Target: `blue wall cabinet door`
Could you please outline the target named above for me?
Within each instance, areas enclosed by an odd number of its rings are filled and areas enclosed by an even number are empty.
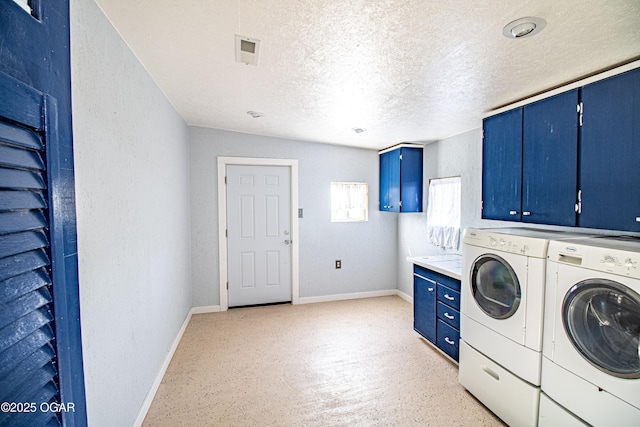
[[[422,212],[423,166],[423,149],[412,147],[400,147],[395,149],[380,153],[379,157],[380,191],[379,197],[380,203],[378,210],[392,212]]]
[[[640,165],[640,69],[636,69],[583,87],[582,92],[582,106],[583,110],[580,151],[580,185],[581,194],[580,213],[578,217],[579,225],[585,227],[640,232],[640,176],[638,172]]]
[[[483,124],[482,211],[482,218],[486,219],[520,221],[521,217],[522,156],[522,125],[523,115],[522,108],[518,108],[484,119]]]
[[[380,175],[380,206],[378,210],[390,212],[400,212],[400,167],[401,163],[400,158],[400,150],[394,150],[382,153],[379,156],[380,167],[379,171]]]
[[[83,426],[87,424],[85,402],[78,285],[71,107],[69,5],[67,0],[28,1],[32,9],[31,14],[12,1],[0,1],[0,146],[0,402],[15,402],[23,411],[0,411],[0,425],[24,426]],[[64,404],[65,411],[49,410],[60,406]]]
[[[400,190],[401,188],[401,212],[422,212],[423,177],[423,148],[415,148],[403,147],[401,151]]]
[[[523,133],[523,173],[522,196],[522,221],[527,222],[554,225],[576,226],[578,143],[578,88],[570,91],[524,106]]]

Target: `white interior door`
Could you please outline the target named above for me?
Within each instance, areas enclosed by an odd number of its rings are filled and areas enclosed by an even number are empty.
[[[226,165],[227,187],[228,283],[228,302],[230,307],[292,301],[291,273],[291,186],[290,167],[284,166]]]

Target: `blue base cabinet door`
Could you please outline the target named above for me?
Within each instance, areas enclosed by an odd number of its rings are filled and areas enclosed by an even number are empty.
[[[517,108],[485,119],[483,125],[482,212],[482,219],[521,221],[522,158],[522,108]]]
[[[636,69],[583,87],[582,93],[583,116],[580,131],[581,140],[580,151],[580,187],[581,195],[579,225],[585,227],[640,232],[640,179],[637,174],[640,163],[640,69]]]
[[[414,329],[424,337],[435,344],[437,340],[436,329],[436,282],[429,278],[419,274],[419,270],[414,273]]]

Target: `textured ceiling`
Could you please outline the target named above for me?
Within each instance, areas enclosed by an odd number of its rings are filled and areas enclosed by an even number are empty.
[[[609,67],[640,57],[640,0],[486,0],[480,1],[428,0],[96,0],[111,21],[188,124],[285,138],[381,149],[400,142],[434,141],[480,127],[482,115],[487,111]],[[548,23],[544,31],[532,37],[517,40],[504,38],[501,30],[508,22],[527,16],[543,17]],[[235,62],[235,34],[262,41],[257,67]],[[245,113],[250,110],[262,112],[264,116],[255,120]],[[367,132],[355,134],[353,127],[367,128]]]

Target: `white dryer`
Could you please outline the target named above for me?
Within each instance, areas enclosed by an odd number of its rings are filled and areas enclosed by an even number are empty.
[[[540,391],[546,258],[549,240],[553,238],[584,236],[561,232],[516,228],[498,229],[466,229],[463,240],[462,257],[461,310],[459,382],[497,415],[510,425],[537,425]]]
[[[601,237],[579,240],[550,242],[548,255],[545,324],[543,343],[542,390],[554,401],[587,423],[596,426],[636,426],[640,424],[640,239]],[[541,406],[540,419],[551,419]]]

